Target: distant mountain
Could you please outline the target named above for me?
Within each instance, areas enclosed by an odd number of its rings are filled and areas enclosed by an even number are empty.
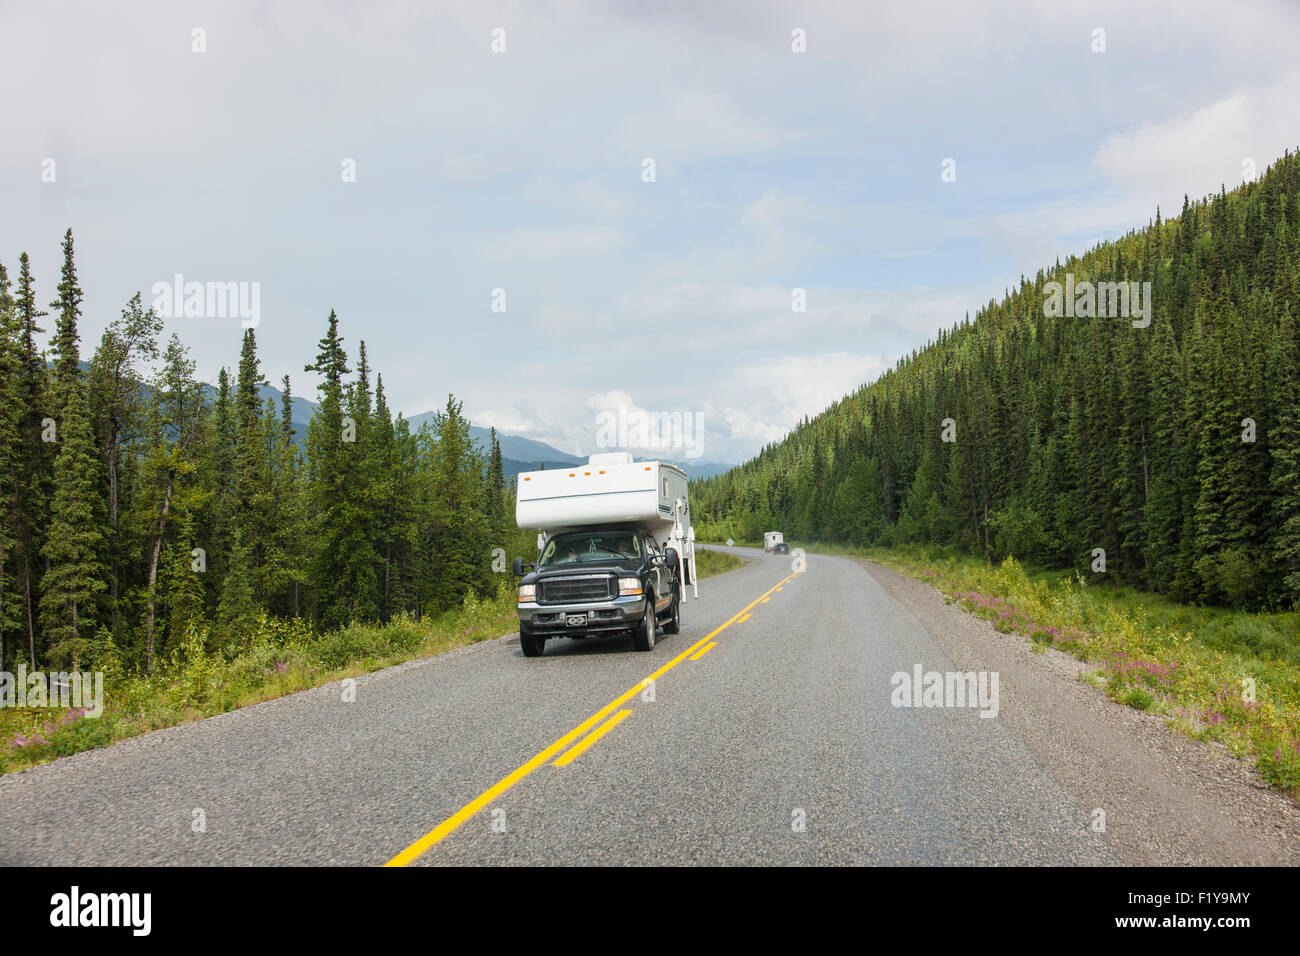
[[[295,440],[301,441],[305,440],[308,423],[318,409],[316,404],[294,394],[291,398],[291,417]],[[273,399],[278,415],[282,407],[283,392],[272,386],[264,384],[258,386],[258,393],[264,404],[268,397]]]
[[[510,459],[519,464],[517,471],[535,470],[544,460],[549,468],[577,464],[584,459],[563,452],[544,442],[497,432],[503,459]],[[298,437],[305,437],[307,426],[319,407],[316,403],[296,395],[291,398],[293,426]],[[470,424],[470,434],[485,452],[490,448],[490,432],[488,428]],[[274,400],[278,411],[282,401],[282,391],[274,386],[265,383],[257,389],[264,402],[268,397]],[[431,423],[437,413],[432,410],[406,418],[412,433],[416,432],[423,423]],[[216,392],[212,386],[205,386],[210,393]]]
[[[546,461],[550,468],[552,463],[559,465],[570,465],[582,462],[583,458],[567,454],[541,441],[515,436],[508,435],[498,432],[497,436],[504,458],[535,462]],[[477,439],[485,450],[490,447],[490,429],[471,425],[471,436]]]
[[[503,456],[503,471],[507,480],[515,477],[522,472],[538,471],[544,463],[546,470],[557,470],[571,467],[578,462],[573,460],[563,461],[555,461],[537,460],[523,461]]]
[[[548,469],[570,466],[584,462],[587,456],[575,456],[561,451],[542,441],[498,432],[497,437],[502,450],[503,468],[507,479],[525,471],[538,470],[543,462]],[[296,438],[301,441],[305,438],[308,424],[319,406],[315,403],[296,395],[291,398],[292,422]],[[725,463],[676,460],[676,464],[694,481],[724,473],[735,465]],[[485,453],[490,447],[490,429],[470,424],[470,435]],[[282,402],[283,392],[274,386],[265,383],[257,390],[264,403],[267,398],[273,399],[278,412]],[[413,434],[425,422],[432,422],[436,412],[429,411],[406,418]],[[209,395],[216,393],[213,386],[204,386]]]
[[[673,462],[685,472],[690,480],[700,480],[724,473],[737,466],[733,464],[716,462],[698,461],[678,461]]]
[[[313,416],[318,408],[317,404],[296,395],[291,398],[292,420],[296,423],[301,422],[304,426]],[[267,397],[274,399],[278,412],[282,404],[282,391],[270,385],[264,384],[258,387],[259,396],[264,402]]]

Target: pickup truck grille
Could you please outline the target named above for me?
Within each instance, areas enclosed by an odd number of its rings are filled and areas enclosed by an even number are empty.
[[[540,582],[538,590],[538,602],[542,604],[554,604],[577,603],[609,600],[615,596],[615,579],[609,575],[596,575],[580,577],[557,578]]]

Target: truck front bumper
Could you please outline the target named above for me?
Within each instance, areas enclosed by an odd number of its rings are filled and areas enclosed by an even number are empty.
[[[604,602],[567,605],[538,604],[533,602],[518,603],[517,607],[521,631],[543,637],[560,636],[581,637],[597,634],[622,632],[639,625],[645,614],[645,595],[618,597]],[[583,624],[571,624],[570,619],[584,618]]]

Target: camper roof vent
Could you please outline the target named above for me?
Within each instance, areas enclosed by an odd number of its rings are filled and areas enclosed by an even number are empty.
[[[606,453],[591,455],[588,461],[588,465],[612,465],[631,464],[634,460],[632,454],[627,452],[617,452],[613,453]]]

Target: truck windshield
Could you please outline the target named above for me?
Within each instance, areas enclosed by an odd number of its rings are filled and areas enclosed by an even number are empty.
[[[640,557],[641,553],[637,534],[629,532],[583,532],[556,536],[548,542],[539,560],[539,566],[546,567],[568,564],[589,563]]]

